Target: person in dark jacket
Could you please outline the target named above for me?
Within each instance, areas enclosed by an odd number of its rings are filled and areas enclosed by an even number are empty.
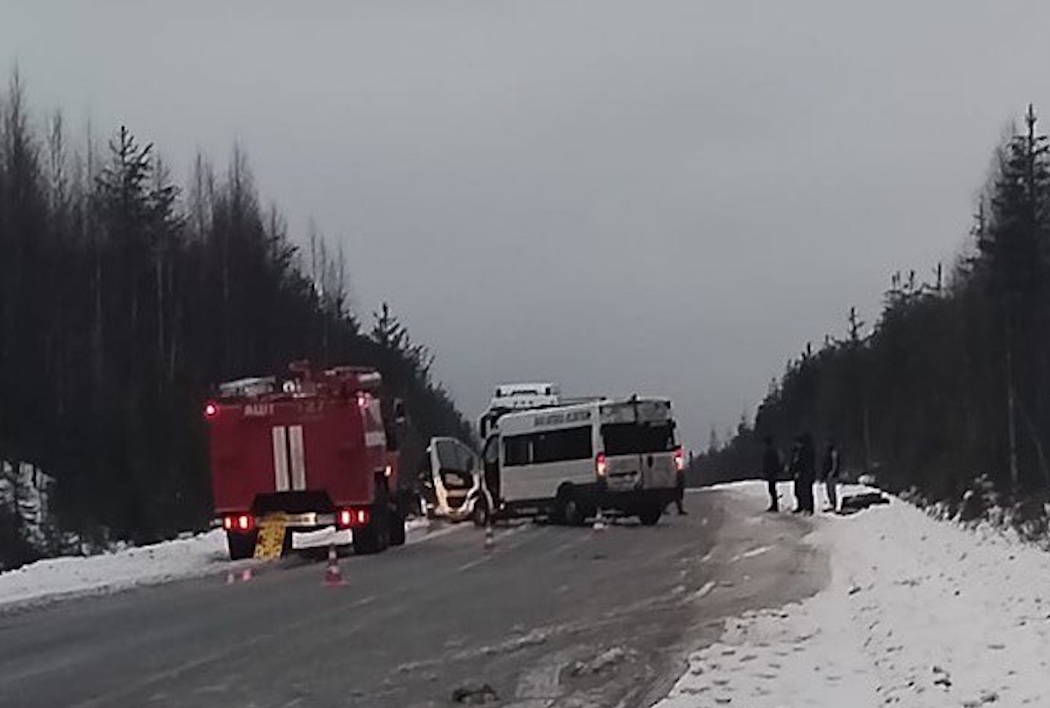
[[[794,513],[812,514],[814,510],[814,492],[813,488],[816,477],[816,456],[813,438],[810,433],[805,432],[796,439],[791,468],[791,472],[795,482],[796,508]]]
[[[803,509],[802,495],[800,477],[801,455],[801,436],[796,436],[793,440],[788,465],[788,473],[793,482],[793,489],[796,501],[793,513],[800,513]]]
[[[687,513],[684,507],[685,479],[685,469],[676,470],[676,485],[675,502],[678,515],[686,515]]]
[[[779,503],[777,489],[777,482],[783,470],[782,460],[774,445],[773,436],[765,436],[764,441],[763,466],[763,475],[766,480],[770,501],[768,512],[779,512]]]
[[[825,485],[828,501],[828,507],[825,511],[838,512],[837,487],[840,471],[840,456],[834,439],[829,439],[826,445],[821,466],[821,478]]]

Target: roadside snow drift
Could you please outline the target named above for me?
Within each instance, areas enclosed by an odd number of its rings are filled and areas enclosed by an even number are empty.
[[[876,506],[849,517],[818,516],[812,541],[830,552],[832,579],[828,588],[803,603],[741,616],[727,622],[720,641],[690,656],[689,669],[658,708],[679,708],[727,705],[754,708],[790,708],[810,706],[969,708],[993,704],[1004,706],[1050,706],[1050,554],[995,534],[974,532],[951,522],[938,521],[894,498],[888,506]],[[765,499],[765,485],[750,483],[722,488]]]
[[[87,557],[71,556],[43,560],[0,574],[0,605],[27,603],[53,597],[111,591],[143,585],[156,584],[179,578],[199,576],[230,567],[240,567],[245,563],[231,564],[227,556],[225,533],[220,530],[214,530],[197,536]]]
[[[102,593],[237,570],[261,563],[254,560],[231,562],[228,556],[224,531],[216,529],[196,536],[87,557],[73,556],[42,560],[0,574],[0,607],[39,603],[62,597]],[[409,534],[408,543],[424,540],[431,528],[428,520],[411,520],[405,525]]]

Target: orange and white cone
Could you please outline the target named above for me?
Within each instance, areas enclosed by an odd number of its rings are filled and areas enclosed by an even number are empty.
[[[601,509],[599,508],[595,517],[592,529],[594,533],[603,533],[606,529],[606,523],[603,516]]]
[[[325,586],[340,586],[345,584],[338,562],[338,557],[334,545],[330,545],[328,555],[325,571],[324,582]]]
[[[494,550],[495,544],[494,530],[491,522],[486,525],[484,544],[484,549],[486,552]]]

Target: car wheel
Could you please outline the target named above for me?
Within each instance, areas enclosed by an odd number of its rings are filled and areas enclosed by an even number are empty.
[[[583,510],[572,489],[567,488],[562,490],[558,497],[555,513],[555,522],[571,526],[578,526],[583,524],[585,519]]]
[[[491,514],[487,500],[483,496],[479,496],[474,503],[471,515],[471,519],[476,527],[483,528],[489,524],[491,520]]]

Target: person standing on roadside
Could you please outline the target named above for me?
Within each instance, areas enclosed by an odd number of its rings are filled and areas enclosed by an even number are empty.
[[[823,511],[838,512],[838,500],[837,487],[840,470],[840,458],[839,453],[833,437],[827,441],[821,465],[821,476],[825,484],[828,501],[828,507]]]
[[[792,513],[801,513],[803,510],[803,495],[801,487],[801,477],[800,473],[801,465],[801,436],[796,436],[793,440],[788,466],[788,473],[793,482],[793,488],[795,499],[795,507]]]
[[[764,439],[763,468],[763,475],[767,482],[767,486],[770,499],[770,505],[766,512],[779,512],[779,501],[777,489],[777,482],[782,472],[783,467],[780,455],[774,446],[773,436],[766,435]]]
[[[812,514],[814,510],[814,486],[816,475],[815,447],[812,434],[805,432],[796,439],[792,461],[791,470],[795,483],[796,506],[794,513]]]
[[[675,481],[676,485],[675,502],[678,515],[686,515],[687,513],[684,507],[685,479],[685,469],[678,469],[676,472],[676,476]]]

